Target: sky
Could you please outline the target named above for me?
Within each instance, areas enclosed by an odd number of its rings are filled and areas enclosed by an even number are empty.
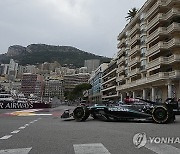
[[[12,45],[21,45],[26,47],[27,45],[39,43],[43,44],[65,46],[72,46],[84,51],[111,58],[115,57],[118,51],[117,46],[118,43],[117,38],[118,34],[123,30],[125,26],[128,22],[125,18],[127,15],[128,10],[134,7],[139,8],[144,4],[146,0],[0,0],[0,53],[5,53],[8,51],[8,47]]]

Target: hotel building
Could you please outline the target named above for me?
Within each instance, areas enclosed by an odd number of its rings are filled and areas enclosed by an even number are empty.
[[[129,22],[123,30],[118,36],[118,55],[117,66],[118,64],[117,73],[117,80],[118,85],[116,91],[117,89],[119,97],[122,99],[127,96],[134,97],[140,97],[154,101],[158,101],[163,102],[167,98],[175,97],[180,98],[180,0],[147,0],[140,10],[138,12],[134,18]]]

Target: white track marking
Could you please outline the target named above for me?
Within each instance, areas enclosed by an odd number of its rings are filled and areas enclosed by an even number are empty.
[[[75,154],[110,154],[110,152],[104,147],[102,143],[94,143],[92,144],[75,144],[73,145],[74,147]]]
[[[19,132],[21,130],[14,130],[16,131],[12,131],[11,134],[15,134]]]
[[[24,129],[26,127],[23,126],[21,127],[18,128],[20,129]]]
[[[38,116],[42,116],[45,115],[43,116],[49,115],[53,115],[51,114],[33,114]]]
[[[32,148],[33,147],[29,148],[25,148],[13,149],[0,150],[0,154],[28,154]]]
[[[25,110],[15,111],[16,112],[34,112],[44,110],[42,109],[29,109]]]
[[[35,120],[30,122],[30,124],[25,124],[25,125],[18,128],[18,130],[15,130],[11,132],[11,134],[15,134],[19,132],[20,132],[21,129],[24,129],[31,124],[41,119],[42,118],[39,118]],[[1,136],[0,140],[5,140],[10,138],[11,137],[13,136],[11,135],[6,135],[2,137]],[[8,154],[7,152],[6,154]],[[0,152],[0,154],[1,154],[1,153]],[[18,154],[19,154],[19,153],[18,152]]]
[[[153,143],[155,144],[149,143],[148,142],[145,146],[146,148],[158,154],[180,154],[180,149],[177,148],[173,146],[165,144],[157,144]]]
[[[4,136],[0,138],[1,140],[5,140],[13,136],[11,135],[8,135]]]

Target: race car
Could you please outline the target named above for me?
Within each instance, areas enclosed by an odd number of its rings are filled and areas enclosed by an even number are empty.
[[[173,110],[178,108],[178,102],[171,98],[169,98],[163,103],[159,103],[141,99],[134,99],[128,100],[128,103],[125,102],[121,102],[117,104],[108,106],[106,105],[98,105],[96,104],[90,107],[84,106],[77,106],[72,112],[68,109],[64,111],[64,112],[61,116],[62,119],[66,119],[72,117],[77,121],[85,121],[90,115],[95,119],[99,119],[103,120],[108,121],[137,120],[141,119],[148,120],[149,120],[160,124],[174,122],[175,120],[175,113]]]

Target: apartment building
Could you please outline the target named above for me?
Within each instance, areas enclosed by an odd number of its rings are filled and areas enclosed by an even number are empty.
[[[89,91],[89,101],[94,103],[98,103],[102,102],[102,91],[101,93],[102,85],[102,79],[103,71],[108,67],[108,63],[104,63],[102,64],[92,73],[90,78],[88,82],[92,85],[92,87]]]
[[[62,101],[64,101],[64,89],[63,80],[60,78],[49,78],[45,80],[44,96],[47,97],[52,97],[56,96],[57,97]]]
[[[43,81],[43,77],[39,75],[35,74],[28,73],[24,73],[22,78],[21,85],[21,92],[26,96],[30,96],[30,94],[34,94],[39,97],[41,97],[43,93],[43,85],[44,87],[43,83],[44,85]]]
[[[17,63],[12,59],[10,59],[9,67],[8,72],[8,80],[14,81],[17,75],[18,69],[18,63]]]
[[[107,101],[111,100],[114,101],[118,100],[118,94],[116,90],[117,86],[116,77],[117,79],[116,75],[117,77],[116,73],[117,69],[117,63],[116,59],[113,59],[108,65],[108,67],[104,70],[102,78],[102,90],[101,88],[102,95],[102,99],[103,101]]]
[[[122,99],[127,96],[134,97],[140,97],[154,101],[164,101],[168,97],[173,97],[180,98],[180,0],[147,0],[140,10],[138,12],[134,18],[129,22],[123,30],[118,36],[118,55],[117,66],[118,64],[117,73],[117,81],[118,85],[117,90],[120,98]]]
[[[90,74],[88,73],[81,73],[77,74],[69,75],[64,75],[63,79],[64,81],[64,90],[67,91],[72,91],[75,87],[77,85],[84,83],[88,83],[89,77],[90,79]]]

